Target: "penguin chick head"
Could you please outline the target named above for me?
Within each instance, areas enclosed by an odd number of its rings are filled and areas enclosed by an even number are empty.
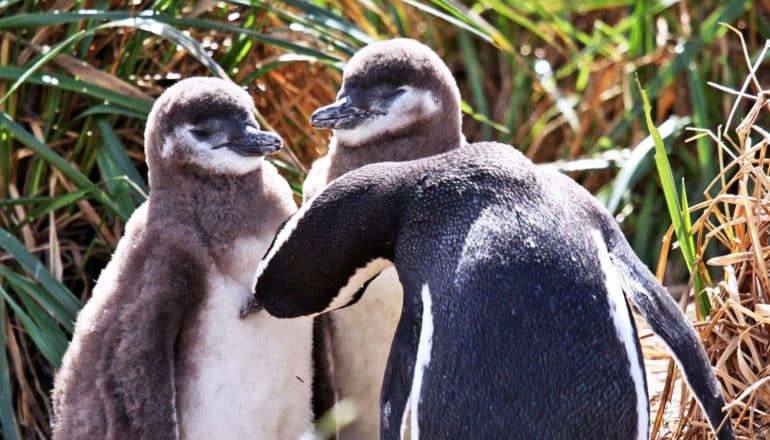
[[[255,118],[253,102],[249,94],[231,81],[216,78],[194,77],[180,81],[165,91],[155,102],[148,118],[145,134],[145,149],[151,176],[166,170],[207,174],[220,174],[239,175],[251,172],[260,167],[263,156],[279,150],[282,144],[281,138],[276,134],[261,130]]]
[[[336,102],[316,110],[311,117],[311,125],[317,128],[332,128],[339,145],[353,147],[369,144],[374,140],[402,135],[418,135],[433,136],[431,130],[457,137],[461,136],[460,92],[448,67],[432,49],[414,40],[400,38],[370,44],[356,53],[347,64],[343,73],[343,83]]]

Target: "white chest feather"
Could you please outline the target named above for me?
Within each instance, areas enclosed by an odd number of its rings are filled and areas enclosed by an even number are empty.
[[[182,438],[195,439],[234,439],[245,438],[278,439],[297,438],[309,428],[312,418],[311,405],[311,348],[312,320],[308,318],[288,319],[280,320],[263,313],[241,320],[237,312],[250,294],[249,283],[258,259],[248,255],[248,242],[234,247],[234,256],[241,255],[245,262],[242,269],[235,267],[226,274],[212,275],[206,298],[196,322],[185,335],[185,364],[177,377],[178,395],[177,405]],[[251,254],[261,256],[267,246],[254,246],[261,248]]]
[[[250,288],[254,275],[255,269],[258,263],[264,255],[272,239],[272,234],[271,236],[244,238],[239,240],[234,244],[230,253],[229,260],[226,268],[222,268],[227,275],[243,286]]]

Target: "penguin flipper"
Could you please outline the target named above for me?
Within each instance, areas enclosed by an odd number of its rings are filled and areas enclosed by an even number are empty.
[[[714,432],[721,426],[717,436],[719,440],[735,439],[735,435],[728,416],[723,411],[725,401],[718,382],[713,372],[705,350],[699,337],[674,300],[648,269],[633,252],[625,239],[621,235],[611,250],[611,258],[618,272],[623,289],[640,311],[656,335],[664,342],[684,376],[687,383],[704,412]]]
[[[186,312],[201,294],[205,273],[187,252],[170,247],[156,250],[145,261],[144,281],[137,292],[133,292],[134,300],[123,307],[113,325],[104,334],[100,370],[105,376],[102,386],[102,394],[107,420],[107,438],[130,438],[179,439],[179,430],[176,406],[175,365],[175,346]]]

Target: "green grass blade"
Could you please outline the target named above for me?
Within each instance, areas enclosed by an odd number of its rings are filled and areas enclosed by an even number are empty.
[[[475,27],[470,25],[459,19],[430,6],[418,2],[414,0],[403,0],[403,3],[407,4],[419,10],[444,20],[457,27],[470,32],[476,35],[491,44],[495,44],[497,45],[493,37]]]
[[[130,180],[124,174],[120,172],[117,166],[112,159],[107,149],[101,146],[97,151],[97,164],[101,175],[107,177],[106,184],[107,190],[113,201],[119,208],[123,216],[128,217],[135,209],[138,203],[134,198],[134,196],[140,197],[137,191],[133,191]]]
[[[697,127],[707,127],[711,126],[709,115],[710,106],[707,103],[704,87],[698,71],[701,69],[693,62],[686,67],[688,86],[692,102],[692,112],[694,123]],[[699,190],[704,190],[710,181],[712,176],[716,175],[716,166],[714,154],[706,136],[697,138],[696,144],[698,168],[697,172],[701,177],[698,187]]]
[[[460,50],[462,54],[469,87],[471,91],[471,95],[476,109],[483,114],[489,114],[489,109],[488,104],[483,86],[483,77],[480,64],[476,54],[476,49],[473,47],[469,33],[460,31],[458,34],[458,41]],[[489,125],[482,125],[482,135],[484,139],[488,139],[493,135]]]
[[[522,13],[514,9],[511,5],[515,5],[515,2],[496,0],[483,0],[482,3],[487,7],[489,7],[497,13],[527,30],[542,40],[545,44],[549,45],[554,44],[554,40],[552,36],[542,31],[536,22],[527,17],[528,14]]]
[[[147,186],[136,168],[126,153],[126,150],[110,124],[104,119],[97,120],[97,126],[104,142],[104,145],[109,153],[110,157],[120,171],[125,175],[137,186],[143,190],[145,194],[149,191]],[[140,202],[144,200],[143,194],[137,194],[141,196]]]
[[[681,204],[679,199],[674,181],[673,174],[660,133],[653,123],[651,115],[651,108],[647,94],[637,79],[637,84],[642,100],[646,124],[655,144],[655,152],[654,159],[663,190],[666,203],[685,263],[689,271],[694,276],[696,293],[699,299],[699,312],[702,316],[706,316],[710,310],[710,305],[700,305],[702,296],[703,284],[699,271],[695,266],[696,252],[692,232],[686,195],[683,187]]]
[[[146,120],[147,114],[145,113],[139,112],[111,105],[107,105],[99,104],[100,105],[95,105],[84,111],[74,118],[73,121],[79,120],[89,116],[104,115],[110,115],[125,116],[131,118],[142,120]]]
[[[13,397],[10,382],[10,374],[5,347],[7,343],[5,332],[7,327],[6,322],[7,313],[4,300],[0,298],[0,346],[3,350],[0,354],[0,424],[2,424],[2,430],[3,438],[9,440],[16,440],[20,438],[13,407]]]
[[[48,340],[34,321],[26,312],[23,308],[18,305],[4,288],[0,285],[0,294],[11,307],[14,313],[21,323],[26,333],[32,340],[35,345],[49,362],[57,368],[61,362],[61,353],[57,352],[56,348],[50,345],[50,341]]]
[[[625,162],[614,180],[612,192],[607,202],[606,206],[609,211],[614,214],[619,206],[624,193],[632,188],[646,172],[649,163],[645,160],[650,152],[654,150],[654,143],[652,136],[648,136],[633,148],[631,155]],[[658,127],[662,139],[666,139],[678,133],[686,126],[690,123],[690,119],[676,116],[672,116]]]
[[[55,320],[50,317],[33,299],[26,295],[21,295],[19,297],[29,316],[41,331],[41,337],[45,339],[47,344],[53,351],[60,360],[63,356],[69,343],[69,339]]]
[[[146,117],[150,110],[152,105],[152,101],[124,95],[86,82],[63,75],[51,73],[37,73],[28,77],[25,82],[45,86],[71,91],[103,101],[107,101],[115,105],[119,105],[123,107],[140,113]],[[21,67],[0,66],[0,79],[15,81],[23,74],[25,69]]]
[[[37,203],[43,205],[28,214],[26,218],[19,222],[18,222],[17,226],[32,222],[38,219],[52,211],[70,206],[80,200],[86,198],[92,191],[87,189],[85,190],[78,190],[70,193],[66,193],[55,197],[43,197],[43,203]]]
[[[686,235],[680,206],[681,206],[674,179],[672,170],[665,149],[662,137],[659,131],[652,120],[651,113],[651,107],[646,92],[637,80],[638,88],[641,94],[646,124],[654,143],[655,149],[654,159],[657,171],[660,178],[665,200],[674,229],[680,244],[680,249],[684,257],[688,270],[692,271],[694,258],[693,250],[689,246],[689,242]]]
[[[703,274],[698,266],[694,262],[694,268],[692,272],[693,276],[693,285],[696,299],[698,318],[702,319],[711,313],[711,305],[706,290],[705,292],[706,283],[704,280]],[[684,179],[682,179],[681,186],[682,202],[681,211],[683,219],[683,226],[689,248],[693,250],[694,254],[693,259],[697,257],[697,252],[695,244],[695,240],[692,231],[692,226]]]
[[[462,101],[461,104],[461,108],[462,112],[470,116],[475,120],[481,123],[489,126],[500,132],[508,134],[511,131],[505,126],[489,119],[488,117],[482,114],[475,112],[473,108],[466,102]]]
[[[56,13],[23,13],[8,17],[0,18],[0,30],[10,30],[15,29],[57,25],[85,20],[124,20],[135,19],[148,20],[174,26],[223,31],[229,33],[246,35],[257,41],[297,53],[313,56],[321,60],[342,61],[339,57],[327,54],[322,51],[294,43],[288,40],[259,33],[252,30],[205,20],[177,17],[153,11],[142,11],[138,13],[130,11],[116,11],[82,10],[78,12]]]
[[[635,233],[633,237],[632,247],[644,262],[650,267],[654,267],[658,256],[659,249],[656,231],[660,228],[660,221],[653,216],[659,202],[659,197],[656,184],[652,181],[646,181],[646,187],[642,200],[639,205],[638,212],[633,220]]]
[[[0,107],[6,101],[8,97],[14,93],[20,85],[24,83],[27,79],[35,73],[48,62],[74,42],[80,40],[86,33],[85,31],[81,31],[70,36],[56,45],[43,55],[34,63],[30,66],[25,68],[23,73],[11,86],[6,93],[0,100]]]
[[[0,246],[11,256],[37,281],[58,301],[71,316],[75,316],[81,306],[80,302],[61,282],[57,280],[39,260],[27,250],[25,246],[6,230],[0,227]]]
[[[335,14],[326,9],[322,8],[304,0],[283,0],[283,3],[296,8],[304,13],[306,18],[310,19],[326,27],[340,31],[349,36],[355,39],[362,44],[368,44],[374,41],[371,36],[362,31],[358,26]]]
[[[45,309],[48,315],[52,317],[71,333],[74,329],[73,324],[75,320],[76,316],[59,303],[49,292],[19,274],[12,271],[8,268],[4,267],[0,267],[0,275],[4,276],[19,296],[26,296],[32,298]]]
[[[121,20],[112,21],[93,28],[94,31],[117,27],[126,27],[138,29],[163,37],[182,47],[191,55],[204,65],[213,73],[223,79],[228,79],[229,77],[226,71],[215,61],[208,55],[198,42],[177,29],[163,22],[150,18],[133,17]]]
[[[97,199],[114,212],[120,212],[115,204],[78,169],[60,156],[49,147],[37,140],[34,136],[13,120],[9,115],[4,112],[0,111],[0,127],[13,136],[20,142],[28,147],[46,162],[60,171],[82,189],[88,189],[92,191],[97,195]],[[4,136],[4,132],[0,132],[0,136]]]

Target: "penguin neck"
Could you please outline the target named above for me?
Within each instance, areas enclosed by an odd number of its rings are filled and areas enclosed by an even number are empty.
[[[152,173],[148,220],[149,225],[157,224],[161,227],[175,227],[183,230],[201,240],[213,257],[218,258],[227,254],[230,248],[239,238],[259,230],[264,222],[264,215],[269,209],[263,183],[263,171],[261,167],[255,171],[241,175],[213,175],[196,172],[182,172],[172,175],[161,173]],[[159,231],[163,235],[163,230]]]
[[[456,131],[434,128],[432,129],[423,129],[418,132],[412,130],[406,135],[391,135],[379,136],[358,145],[349,145],[341,143],[336,137],[332,138],[329,151],[330,165],[328,179],[331,180],[353,170],[372,163],[381,162],[401,162],[419,159],[431,156],[455,149],[466,143],[459,126]]]

